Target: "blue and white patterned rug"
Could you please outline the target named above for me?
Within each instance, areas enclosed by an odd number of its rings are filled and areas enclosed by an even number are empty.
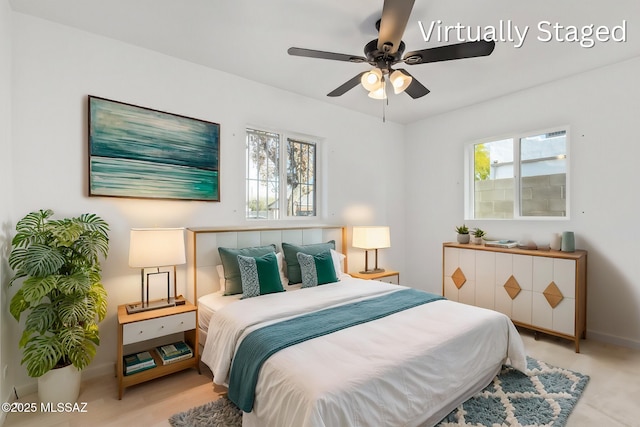
[[[464,403],[439,423],[437,427],[482,426],[505,426],[512,427],[535,426],[544,426],[563,427],[589,380],[588,376],[569,370],[552,366],[532,358],[528,357],[526,374],[505,365],[499,375],[486,388]]]
[[[569,370],[552,366],[531,358],[527,358],[528,368],[526,374],[506,366],[487,387],[453,411],[439,423],[437,427],[458,427],[462,426],[485,427],[563,427],[569,415],[575,406],[589,380],[588,376]],[[232,403],[224,397],[215,401],[172,416],[168,421],[174,427],[241,427],[241,411]]]

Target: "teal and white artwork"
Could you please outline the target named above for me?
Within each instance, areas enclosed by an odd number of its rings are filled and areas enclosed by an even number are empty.
[[[122,197],[219,201],[219,148],[220,128],[219,124],[122,103],[89,95],[89,195]]]

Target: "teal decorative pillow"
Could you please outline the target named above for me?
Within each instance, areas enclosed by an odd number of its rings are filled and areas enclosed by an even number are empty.
[[[302,288],[312,287],[324,284],[337,282],[338,281],[331,252],[328,250],[315,255],[309,255],[299,252],[297,256],[301,270],[302,284]]]
[[[242,285],[238,261],[238,255],[253,257],[261,256],[276,251],[276,246],[272,244],[264,246],[252,247],[238,249],[236,248],[231,248],[219,247],[218,250],[222,263],[224,271],[225,283],[225,290],[224,295],[232,295],[242,293]]]
[[[294,284],[302,282],[300,266],[297,256],[298,252],[309,255],[316,255],[320,253],[331,249],[335,249],[335,241],[331,240],[326,243],[303,245],[297,245],[286,243],[282,243],[282,247],[287,267],[287,275],[290,284]]]
[[[284,290],[280,277],[276,254],[274,252],[258,257],[250,257],[238,255],[238,263],[241,276],[243,299],[271,293],[280,292]]]

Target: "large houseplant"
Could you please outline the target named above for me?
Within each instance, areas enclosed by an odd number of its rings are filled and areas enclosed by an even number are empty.
[[[106,258],[108,251],[108,224],[96,214],[84,214],[77,217],[58,220],[52,219],[53,210],[41,210],[28,214],[17,223],[8,263],[15,273],[9,283],[11,287],[18,279],[25,278],[19,289],[10,301],[10,312],[17,321],[27,311],[25,326],[19,345],[25,351],[22,361],[31,377],[40,377],[55,368],[72,365],[79,370],[84,369],[94,357],[99,340],[98,323],[104,319],[107,309],[107,294],[101,283],[100,257]]]

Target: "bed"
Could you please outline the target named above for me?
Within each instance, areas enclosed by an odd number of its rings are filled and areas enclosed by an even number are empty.
[[[283,349],[269,357],[260,368],[250,412],[243,412],[243,427],[292,425],[299,426],[427,426],[435,424],[451,410],[487,385],[505,362],[523,371],[526,365],[524,347],[515,327],[507,317],[497,312],[445,300],[435,300],[305,341]],[[354,303],[382,301],[410,288],[357,279],[341,273],[339,282],[309,288],[287,287],[287,291],[245,299],[224,295],[218,288],[199,297],[199,319],[208,318],[202,361],[212,369],[215,383],[228,385],[236,349],[255,330],[291,319],[297,322],[312,313],[341,306],[350,310]],[[344,229],[340,229],[341,242],[337,246],[346,253]],[[326,230],[314,235],[314,240],[326,241]],[[202,268],[193,263],[194,272]],[[194,281],[203,277],[194,273]]]

